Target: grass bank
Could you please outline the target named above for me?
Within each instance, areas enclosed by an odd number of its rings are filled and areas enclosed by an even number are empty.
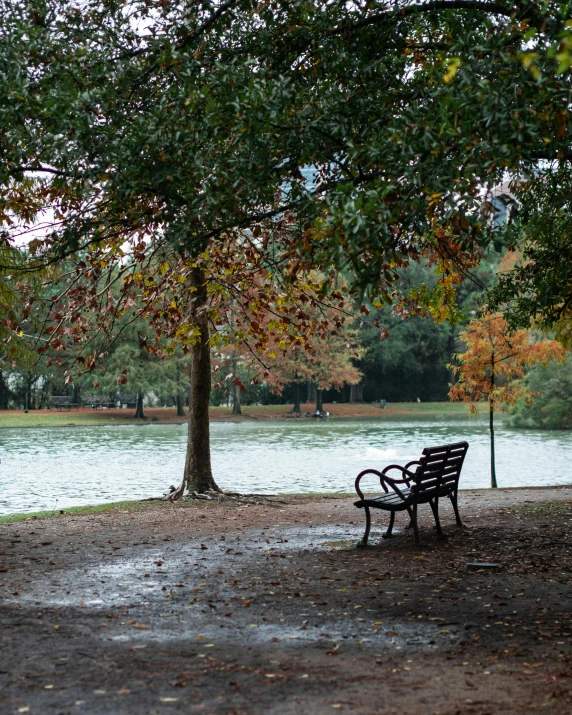
[[[134,409],[105,409],[99,410],[83,409],[67,411],[47,410],[36,410],[25,413],[20,410],[0,410],[0,428],[91,426],[158,423],[165,424],[183,424],[187,419],[176,416],[176,409],[172,408],[149,408],[145,410],[146,419],[142,420],[134,418]],[[323,409],[330,413],[330,419],[392,419],[408,417],[434,418],[459,418],[467,415],[467,408],[464,404],[443,402],[431,403],[391,403],[384,409],[372,404],[326,404]],[[243,416],[237,417],[232,415],[230,407],[210,407],[210,421],[268,421],[304,419],[310,419],[315,407],[311,404],[303,404],[302,409],[302,417],[293,417],[290,405],[257,405],[243,407]]]
[[[49,510],[45,510],[28,513],[19,513],[0,516],[0,524],[4,524],[35,519],[59,518],[63,516],[76,515],[85,515],[109,512],[113,512],[117,513],[131,511],[139,511],[152,504],[156,504],[156,502],[139,500],[137,501],[124,501],[94,505],[71,507],[63,509]]]
[[[43,519],[57,519],[69,516],[83,516],[106,513],[111,515],[138,512],[148,509],[155,512],[159,509],[201,508],[206,509],[221,506],[217,501],[210,501],[185,499],[174,504],[158,499],[123,501],[50,510],[43,510],[34,512],[9,514],[0,516],[0,524]],[[309,493],[280,494],[275,497],[277,502],[306,502],[326,499],[331,500],[352,498],[355,494],[348,492],[334,492],[330,493],[313,492]],[[273,495],[268,495],[271,500]]]

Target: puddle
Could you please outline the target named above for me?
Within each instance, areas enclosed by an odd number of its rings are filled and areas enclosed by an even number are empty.
[[[156,607],[168,598],[173,602],[196,595],[203,598],[208,591],[213,594],[213,605],[234,598],[242,599],[242,594],[229,582],[239,569],[260,569],[260,559],[266,559],[269,569],[281,567],[290,560],[295,564],[297,555],[318,550],[354,550],[363,535],[362,524],[341,524],[312,527],[278,527],[227,535],[225,540],[211,536],[185,543],[127,547],[119,554],[105,556],[103,561],[92,553],[92,561],[75,567],[37,574],[33,581],[20,588],[16,597],[6,592],[4,602],[21,604],[25,602],[54,607],[76,607],[98,609],[113,606],[128,608]],[[371,545],[383,543],[382,532],[374,531],[371,536]]]
[[[327,547],[332,549],[351,550],[358,548],[358,542],[352,539],[353,540],[324,541],[319,546]]]
[[[202,623],[186,624],[184,628],[171,626],[159,621],[152,623],[144,630],[130,630],[110,637],[112,641],[132,647],[136,644],[178,643],[189,649],[201,652],[206,649],[224,648],[226,644],[244,643],[264,645],[280,643],[284,646],[313,644],[327,648],[335,645],[342,650],[344,646],[392,648],[396,650],[448,648],[460,638],[461,630],[456,626],[422,622],[386,621],[383,626],[373,630],[371,621],[356,623],[352,619],[323,617],[318,624],[241,623],[222,627],[208,619]]]
[[[185,543],[168,543],[122,549],[121,555],[91,556],[92,561],[76,567],[40,574],[20,590],[18,596],[8,595],[4,602],[27,608],[52,607],[78,611],[86,625],[97,638],[130,647],[163,642],[175,643],[192,653],[213,652],[227,644],[255,643],[266,645],[280,643],[282,647],[314,644],[323,649],[343,650],[345,646],[391,649],[447,648],[460,637],[457,627],[422,619],[391,621],[383,616],[375,602],[366,601],[363,606],[340,596],[329,605],[314,602],[319,582],[306,573],[296,594],[291,583],[284,592],[274,587],[268,573],[276,574],[277,586],[282,572],[296,569],[298,559],[303,565],[317,551],[354,550],[363,533],[361,524],[339,524],[313,527],[268,528],[226,535],[225,541],[214,535]],[[371,534],[372,544],[384,543],[381,530]],[[115,618],[106,615],[112,608]]]
[[[353,550],[358,548],[361,543],[361,535],[359,539],[352,539],[330,540],[322,542],[316,546],[342,550]],[[383,539],[383,535],[386,531],[380,532],[371,531],[367,545],[371,546],[375,546],[386,542]],[[396,536],[401,533],[402,529],[393,528],[393,535]]]

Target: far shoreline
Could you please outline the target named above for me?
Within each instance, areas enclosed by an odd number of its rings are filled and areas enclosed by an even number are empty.
[[[133,409],[107,409],[95,410],[87,408],[66,411],[50,410],[33,410],[27,413],[22,410],[0,410],[0,429],[15,428],[65,427],[88,426],[113,426],[163,424],[183,425],[187,423],[187,417],[177,417],[175,407],[151,407],[145,409],[145,419],[135,419]],[[440,402],[428,402],[424,403],[390,403],[383,409],[377,404],[358,403],[354,404],[342,403],[324,404],[324,412],[329,413],[327,420],[387,420],[405,418],[420,418],[471,419],[466,405],[462,403]],[[211,407],[209,413],[211,423],[223,422],[234,423],[261,422],[274,422],[291,423],[323,420],[315,417],[315,405],[307,403],[301,405],[302,415],[298,416],[293,415],[291,405],[251,405],[243,407],[243,416],[232,415],[231,407]],[[502,419],[503,415],[499,413],[498,418]]]

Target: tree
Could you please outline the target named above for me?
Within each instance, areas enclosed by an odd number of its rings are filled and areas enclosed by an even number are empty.
[[[361,374],[352,361],[360,358],[360,344],[357,331],[350,327],[352,319],[343,313],[342,304],[337,307],[332,306],[315,306],[312,311],[317,322],[322,322],[322,333],[300,336],[289,347],[284,339],[274,340],[266,353],[269,359],[269,368],[264,371],[264,379],[275,393],[280,393],[286,385],[293,383],[295,388],[295,400],[293,412],[297,414],[301,413],[300,400],[300,388],[302,383],[309,381],[316,385],[316,414],[323,414],[322,390],[331,388],[340,389],[346,384],[357,384],[361,378]],[[323,325],[331,327],[325,333]]]
[[[512,327],[528,327],[533,319],[537,325],[555,330],[558,338],[571,343],[572,307],[572,180],[567,170],[558,167],[545,167],[525,180],[515,182],[513,190],[519,202],[518,216],[505,230],[505,239],[513,257],[512,266],[500,274],[498,285],[489,291],[488,299],[492,309],[504,309]]]
[[[553,430],[572,429],[572,358],[569,354],[565,362],[559,364],[553,362],[544,367],[537,367],[530,371],[524,378],[526,390],[531,399],[520,399],[516,406],[511,422],[516,427]]]
[[[115,401],[118,392],[136,393],[136,407],[135,418],[145,419],[144,408],[144,399],[151,393],[163,397],[167,396],[170,401],[176,401],[177,392],[182,390],[183,381],[180,376],[179,358],[161,353],[154,353],[146,350],[146,343],[148,326],[140,319],[121,332],[121,338],[114,343],[104,361],[105,370],[94,375],[89,372],[75,379],[74,383],[81,387],[84,392],[108,395]]]
[[[566,352],[561,344],[554,340],[535,340],[532,334],[524,330],[510,331],[505,318],[499,314],[487,314],[481,319],[475,319],[470,322],[467,330],[460,335],[466,347],[466,351],[455,356],[460,364],[451,366],[457,377],[457,383],[451,387],[449,394],[452,400],[459,400],[470,403],[471,412],[476,413],[478,409],[478,402],[484,399],[488,402],[491,455],[491,488],[497,488],[495,464],[494,419],[495,409],[514,404],[527,393],[520,379],[524,377],[527,368],[539,364],[545,366],[552,360],[562,360]]]
[[[22,309],[20,287],[24,279],[27,265],[25,252],[15,248],[3,240],[0,233],[0,384],[2,380],[2,371],[17,361],[28,366],[33,362],[35,355],[29,344],[30,335],[22,329],[22,319],[26,319],[29,332],[33,333],[37,328],[37,320],[32,309]],[[38,276],[33,276],[29,279],[34,289],[38,289],[40,281]]]
[[[60,364],[66,355],[65,380],[70,382],[78,372],[102,381],[99,370],[107,368],[107,379],[138,385],[141,394],[162,380],[171,361],[163,358],[182,352],[188,356],[190,377],[189,438],[184,477],[174,499],[184,492],[218,490],[210,463],[208,412],[211,387],[211,349],[235,348],[265,362],[274,343],[290,346],[305,344],[309,335],[324,337],[335,325],[338,315],[344,312],[344,295],[339,291],[324,292],[325,279],[310,276],[293,263],[289,250],[289,220],[285,215],[271,229],[255,236],[242,233],[214,243],[197,258],[184,257],[150,237],[146,242],[135,237],[120,246],[115,243],[89,247],[51,270],[40,301],[32,291],[25,298],[24,305],[33,304],[43,326],[43,344],[38,350],[44,355],[58,354]],[[267,247],[271,244],[273,257],[269,258]],[[329,309],[331,317],[323,317]]]

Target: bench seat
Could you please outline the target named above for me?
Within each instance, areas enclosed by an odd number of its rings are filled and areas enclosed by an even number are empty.
[[[368,499],[364,499],[354,503],[358,508],[362,508],[367,505],[372,508],[378,508],[390,511],[401,511],[407,509],[407,501],[410,495],[410,488],[401,489],[402,494],[407,498],[404,501],[397,493],[392,493]]]

